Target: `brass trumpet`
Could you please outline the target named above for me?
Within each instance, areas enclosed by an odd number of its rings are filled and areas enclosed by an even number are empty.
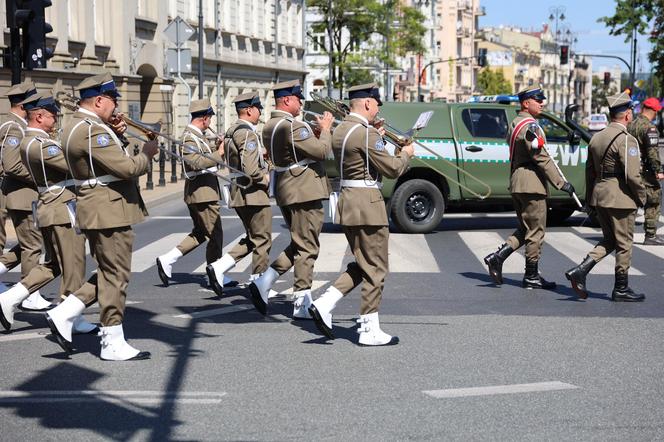
[[[161,128],[161,123],[150,124],[135,120],[123,115],[122,118],[126,124],[142,132],[145,136],[137,134],[127,129],[125,133],[132,137],[145,142],[153,140],[157,137],[162,137],[174,144],[180,146],[184,149],[192,149],[179,140],[169,135],[160,132]],[[248,188],[252,181],[251,177],[240,170],[236,169],[206,153],[201,152],[197,152],[206,158],[229,170],[235,174],[241,174],[240,178],[245,178],[249,180],[249,184],[243,185],[220,173],[215,172],[214,174],[221,179],[229,183],[234,184],[243,189]],[[63,91],[59,91],[56,95],[56,99],[61,106],[73,111],[78,110],[78,99],[72,95]],[[172,156],[185,163],[192,164],[191,160],[164,147],[158,144],[158,149],[163,152],[168,156]]]
[[[467,171],[415,139],[416,131],[410,131],[406,133],[400,131],[383,120],[385,132],[385,136],[390,142],[396,146],[395,153],[398,154],[400,148],[412,143],[432,154],[438,159],[467,177],[482,185],[486,189],[486,193],[479,193],[468,187],[453,177],[446,174],[426,161],[414,155],[412,159],[431,169],[446,179],[458,185],[463,189],[472,194],[481,200],[486,199],[491,193],[491,187],[487,184]],[[343,118],[350,112],[350,108],[344,103],[329,97],[324,97],[312,91],[310,95],[313,101],[317,103],[337,117]]]

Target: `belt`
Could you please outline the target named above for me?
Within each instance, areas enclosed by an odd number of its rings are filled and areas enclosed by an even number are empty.
[[[119,178],[112,175],[104,175],[98,177],[85,180],[74,180],[74,182],[77,187],[88,186],[93,186],[99,184],[107,184],[112,182],[124,180],[121,178]]]
[[[625,176],[624,172],[604,172],[604,170],[601,174],[601,178],[625,178]]]
[[[344,180],[346,179],[340,181],[341,187],[356,188],[368,188],[381,189],[384,183],[381,182],[369,183],[364,180]]]
[[[63,189],[63,188],[75,186],[75,180],[64,180],[49,186],[38,186],[38,192],[41,194],[48,191],[59,191]]]
[[[206,169],[196,171],[192,172],[187,172],[187,176],[189,177],[193,177],[217,172],[219,170],[218,166],[213,166]]]
[[[278,172],[283,172],[296,168],[305,166],[316,162],[315,160],[309,159],[305,159],[296,163],[290,164],[291,165],[285,167],[277,166],[275,164],[274,169]]]

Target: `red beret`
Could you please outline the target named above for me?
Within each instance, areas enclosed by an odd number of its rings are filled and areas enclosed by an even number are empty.
[[[656,111],[660,111],[662,108],[662,106],[657,98],[651,97],[649,98],[648,98],[642,103],[644,107],[646,107],[652,109]]]

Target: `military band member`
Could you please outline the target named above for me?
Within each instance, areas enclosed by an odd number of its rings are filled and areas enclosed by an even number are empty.
[[[91,254],[98,266],[97,271],[82,288],[73,293],[47,315],[49,325],[57,341],[66,352],[71,351],[71,330],[74,319],[82,313],[86,306],[98,301],[100,308],[101,336],[101,359],[108,360],[148,359],[151,354],[137,350],[125,341],[123,329],[126,293],[131,273],[131,263],[134,234],[131,226],[142,221],[147,214],[135,178],[147,172],[149,163],[158,150],[156,140],[144,143],[141,154],[130,155],[120,138],[126,129],[126,123],[114,114],[119,94],[111,75],[107,73],[93,76],[82,81],[77,88],[81,98],[79,108],[64,127],[62,137],[65,156],[76,185],[77,197],[76,222],[89,242]],[[88,288],[95,283],[97,287],[96,293]]]
[[[36,214],[46,253],[46,263],[33,267],[26,277],[0,296],[0,321],[7,331],[13,322],[14,310],[22,300],[57,277],[62,274],[60,294],[62,298],[80,288],[85,281],[85,238],[75,233],[67,204],[75,200],[74,183],[68,176],[68,168],[59,143],[49,137],[58,119],[59,108],[54,99],[49,93],[33,95],[21,103],[27,112],[28,125],[20,147],[22,160],[38,187],[39,198]],[[96,326],[87,322],[80,315],[74,322],[74,332],[87,333],[97,330]]]
[[[350,112],[333,132],[333,147],[335,159],[339,164],[341,189],[337,210],[337,222],[341,225],[355,259],[348,265],[346,271],[310,306],[309,311],[320,331],[333,340],[332,323],[332,312],[339,300],[362,283],[362,295],[359,324],[359,344],[369,346],[392,345],[398,343],[398,337],[385,334],[380,327],[378,314],[385,278],[388,271],[388,247],[389,231],[387,213],[381,192],[383,177],[396,178],[405,172],[414,153],[412,144],[405,146],[394,157],[386,149],[386,144],[382,137],[383,130],[373,126],[382,103],[377,84],[371,83],[349,88]]]
[[[664,245],[664,238],[657,235],[657,224],[661,211],[662,189],[660,181],[664,179],[664,171],[660,160],[658,147],[659,135],[657,128],[652,122],[662,107],[658,99],[651,97],[643,101],[641,113],[627,126],[628,132],[638,140],[641,152],[642,168],[642,178],[646,191],[646,202],[644,208],[644,226],[645,234],[644,245]]]
[[[223,159],[223,140],[219,139],[214,148],[209,145],[204,133],[210,127],[211,117],[215,114],[208,98],[191,102],[190,108],[191,122],[185,130],[182,141],[184,145],[181,149],[181,153],[186,160],[182,162],[183,171],[186,179],[184,189],[184,201],[188,208],[193,224],[193,228],[190,234],[177,246],[156,259],[159,277],[166,287],[172,275],[172,267],[179,258],[189,253],[199,246],[207,241],[206,254],[206,261],[209,265],[221,257],[223,245],[223,234],[220,213],[220,192],[218,178],[216,174],[219,169],[219,164]]]
[[[552,289],[556,287],[556,283],[547,281],[539,274],[538,265],[544,240],[547,212],[546,198],[549,194],[547,180],[557,189],[565,191],[571,196],[574,192],[573,186],[563,178],[556,168],[554,162],[545,149],[546,139],[543,131],[536,120],[543,110],[546,97],[540,87],[531,87],[518,93],[520,111],[511,124],[507,136],[510,152],[510,189],[514,206],[518,220],[518,226],[516,230],[498,250],[484,258],[491,276],[496,284],[503,284],[502,267],[504,261],[516,250],[525,244],[526,266],[522,286],[528,289]]]
[[[565,273],[580,298],[587,298],[586,277],[596,263],[615,250],[616,259],[615,268],[615,284],[612,293],[612,301],[644,301],[645,295],[634,293],[628,284],[628,273],[631,263],[632,248],[636,211],[646,203],[646,191],[641,178],[641,162],[639,145],[636,139],[628,133],[627,126],[633,120],[632,102],[628,94],[624,92],[607,98],[611,122],[606,128],[594,135],[589,144],[586,168],[586,201],[588,206],[595,210],[603,233],[603,238],[589,253],[580,265]]]
[[[235,209],[246,231],[246,236],[227,253],[205,268],[216,294],[221,295],[223,288],[219,281],[223,281],[224,273],[232,269],[239,260],[252,253],[252,269],[251,282],[267,270],[271,245],[272,217],[268,192],[269,180],[268,166],[263,156],[263,148],[260,135],[257,131],[257,126],[263,107],[257,92],[251,92],[237,96],[233,101],[239,118],[228,130],[225,135],[225,155],[230,166],[242,171],[250,177],[251,181],[245,178],[237,178],[238,183],[249,186],[244,189],[235,184],[231,185],[229,207]]]
[[[323,162],[331,149],[331,128],[333,117],[329,112],[316,120],[321,133],[317,138],[308,123],[294,119],[299,115],[304,97],[298,80],[278,83],[273,88],[276,106],[262,132],[263,142],[275,166],[276,176],[275,190],[277,203],[280,207],[291,236],[291,242],[264,273],[250,284],[251,300],[259,312],[265,315],[267,311],[268,296],[271,288],[279,276],[294,266],[294,305],[293,318],[309,318],[308,308],[311,302],[311,287],[313,280],[313,267],[319,252],[319,236],[323,226],[324,214],[322,201],[329,198],[330,189]]]

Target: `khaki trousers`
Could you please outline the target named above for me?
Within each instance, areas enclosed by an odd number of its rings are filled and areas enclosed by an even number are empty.
[[[389,269],[388,255],[389,231],[388,226],[342,226],[343,230],[356,261],[349,263],[345,272],[334,282],[333,286],[345,295],[362,283],[362,296],[360,310],[361,315],[373,313],[378,311],[382,297],[385,278]]]
[[[6,244],[6,239],[7,235],[6,232],[5,225],[7,218],[7,212],[6,208],[2,207],[1,208],[2,204],[0,204],[0,252],[3,251]],[[4,196],[0,196],[0,198],[4,198]],[[1,191],[0,195],[3,195]]]
[[[509,246],[516,250],[525,244],[525,255],[527,260],[532,261],[539,261],[544,240],[547,213],[546,198],[544,195],[516,193],[511,195],[518,220],[518,227],[506,241]]]
[[[96,230],[87,230],[83,231],[89,242],[92,256],[98,265],[97,273],[90,278],[86,284],[73,294],[88,306],[97,301],[100,307],[100,319],[101,325],[106,327],[122,324],[125,310],[126,293],[131,273],[131,263],[133,244],[135,234],[130,226],[116,228]]]
[[[229,255],[233,257],[236,262],[252,252],[252,274],[258,274],[263,273],[267,269],[269,262],[269,255],[271,247],[272,219],[271,210],[270,206],[244,206],[235,208],[235,209],[243,224],[246,231],[246,237],[244,238],[230,250]]]
[[[208,241],[206,249],[206,260],[208,264],[212,263],[221,257],[223,246],[223,233],[221,219],[219,216],[220,208],[218,202],[208,202],[204,203],[189,204],[188,209],[194,226],[191,232],[177,247],[184,256],[206,241]]]
[[[62,281],[60,287],[60,296],[63,298],[81,288],[85,280],[85,236],[77,235],[70,224],[45,227],[41,229],[47,260],[44,264],[34,267],[27,276],[21,282],[31,293],[39,289],[57,277],[62,273]]]
[[[3,253],[4,248],[6,244],[6,232],[5,225],[8,218],[7,210],[4,206],[4,201],[0,205],[0,253],[2,253],[0,257],[0,262],[6,266],[9,271],[20,263],[20,257],[21,247],[18,243],[9,250]],[[2,192],[0,192],[0,199],[4,199],[6,198]]]
[[[615,268],[615,273],[627,274],[631,265],[632,247],[636,213],[636,209],[618,209],[598,207],[596,209],[598,220],[602,229],[603,238],[593,249],[588,255],[597,262],[615,250],[616,263]]]
[[[298,291],[310,289],[313,281],[313,268],[319,252],[319,236],[321,232],[324,220],[324,212],[321,200],[302,203],[280,207],[291,236],[291,242],[270,266],[281,275],[294,266],[294,291]]]
[[[39,264],[39,260],[42,250],[42,238],[39,230],[34,227],[32,211],[14,210],[8,209],[8,213],[13,223],[17,238],[18,244],[7,253],[0,257],[0,262],[10,269],[21,263],[21,278],[25,279],[30,271]]]

